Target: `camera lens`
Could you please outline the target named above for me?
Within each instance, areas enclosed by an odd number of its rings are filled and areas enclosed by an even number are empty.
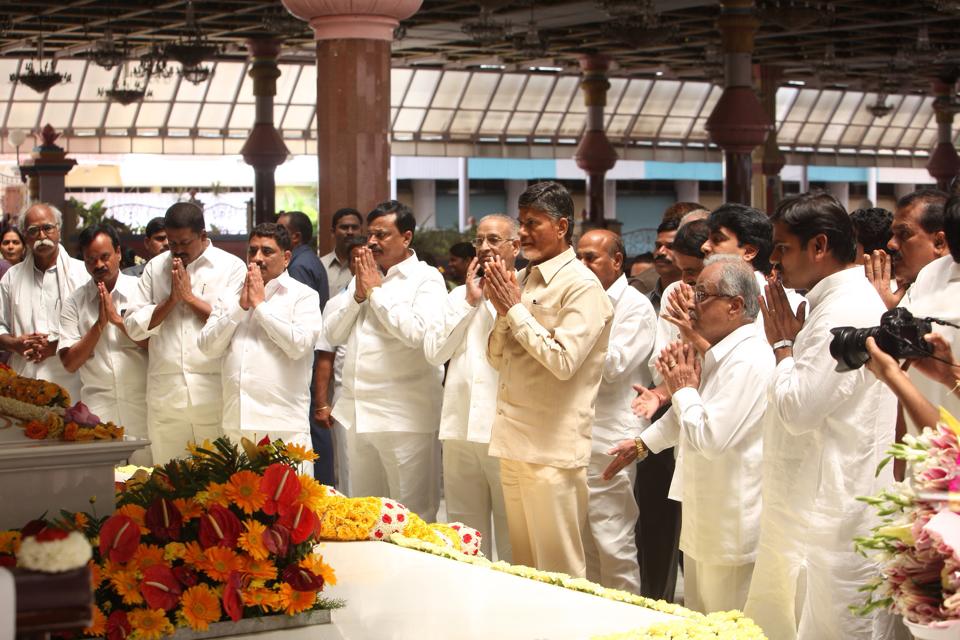
[[[837,327],[830,330],[833,335],[829,348],[831,356],[837,361],[836,371],[841,372],[851,371],[862,367],[869,359],[865,344],[866,339],[871,336],[876,336],[880,328],[876,327],[860,329],[848,326],[846,327]]]

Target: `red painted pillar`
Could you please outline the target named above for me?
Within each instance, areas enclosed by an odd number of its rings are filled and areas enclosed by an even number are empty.
[[[930,175],[936,179],[938,188],[945,191],[949,191],[951,183],[960,170],[960,158],[953,143],[952,126],[956,107],[952,99],[956,76],[933,79],[932,87],[935,98],[933,105],[938,129],[937,144],[926,167]]]
[[[775,123],[776,111],[776,95],[781,76],[780,68],[765,65],[760,68],[760,100],[765,113],[773,125],[768,132],[762,151],[761,169],[763,176],[763,205],[768,214],[772,214],[783,195],[780,173],[785,164],[785,156],[779,148]]]
[[[297,17],[310,23],[317,41],[317,117],[320,230],[329,229],[333,213],[339,208],[353,207],[365,213],[378,203],[389,198],[390,52],[393,32],[401,20],[413,15],[420,7],[422,0],[282,0],[285,7]],[[329,234],[319,233],[320,254],[332,248]]]
[[[771,125],[752,87],[752,68],[751,59],[754,35],[759,24],[754,15],[752,0],[723,0],[721,14],[717,22],[722,34],[725,57],[725,89],[706,123],[706,128],[712,141],[724,150],[725,172],[725,201],[750,205],[752,198],[752,150],[764,142]]]
[[[580,65],[583,72],[583,78],[581,83],[587,112],[585,131],[574,156],[576,163],[588,175],[588,213],[591,226],[598,227],[605,227],[604,204],[605,173],[613,168],[618,158],[617,154],[605,133],[604,120],[604,110],[606,103],[606,94],[610,86],[606,73],[609,67],[609,59],[604,56],[591,54],[580,57]]]

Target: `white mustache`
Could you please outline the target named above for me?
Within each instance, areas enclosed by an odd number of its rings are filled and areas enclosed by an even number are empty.
[[[55,247],[58,245],[49,239],[44,238],[39,240],[35,241],[32,248],[35,250],[40,247],[43,246]]]

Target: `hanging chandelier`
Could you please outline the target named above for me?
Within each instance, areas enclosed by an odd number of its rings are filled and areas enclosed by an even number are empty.
[[[522,59],[535,59],[543,57],[548,53],[549,41],[547,37],[537,29],[534,12],[535,6],[533,2],[530,3],[530,18],[525,31],[513,35],[511,39],[516,52]]]
[[[9,78],[11,82],[19,82],[39,93],[45,93],[54,86],[61,83],[67,83],[71,81],[71,75],[67,73],[60,73],[55,70],[53,61],[44,62],[44,48],[42,29],[38,41],[38,64],[36,68],[32,61],[25,63],[23,72],[19,74],[10,74]]]
[[[195,84],[199,84],[206,81],[212,74],[212,68],[203,66],[202,63],[215,57],[220,51],[220,46],[211,43],[201,31],[196,19],[192,0],[188,0],[186,10],[186,29],[187,35],[164,47],[164,53],[167,58],[172,59],[181,64],[181,76],[188,81]]]
[[[102,88],[98,89],[98,95],[107,98],[108,101],[115,102],[125,106],[133,103],[142,101],[146,97],[152,96],[152,92],[147,91],[147,80],[144,80],[142,84],[138,82],[128,83],[128,65],[124,62],[122,74],[122,81],[118,85],[115,81],[111,88],[107,89]]]
[[[205,82],[209,79],[213,72],[211,67],[198,65],[196,66],[185,66],[181,68],[180,75],[186,80],[194,84],[201,84]]]
[[[475,19],[464,21],[461,27],[461,31],[465,34],[475,43],[482,46],[489,46],[506,39],[510,26],[509,21],[498,21],[493,18],[491,10],[486,7],[481,7],[481,11],[479,17]]]
[[[112,35],[112,30],[109,25],[105,31],[105,35],[103,39],[96,42],[92,54],[93,62],[97,65],[109,70],[122,64],[126,58],[126,51],[123,45],[118,46]]]
[[[140,57],[138,65],[132,70],[132,74],[137,78],[166,80],[170,78],[174,72],[174,69],[168,65],[168,62],[161,47],[153,45],[147,52]]]

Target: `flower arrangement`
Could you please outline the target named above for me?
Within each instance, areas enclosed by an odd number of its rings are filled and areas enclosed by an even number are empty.
[[[941,420],[935,428],[927,428],[918,436],[905,435],[902,443],[891,446],[890,457],[911,462],[909,482],[895,484],[877,496],[859,498],[876,508],[880,521],[870,535],[856,538],[855,545],[861,553],[875,557],[879,561],[880,575],[862,589],[869,595],[864,605],[855,610],[863,615],[877,608],[887,608],[903,617],[910,623],[939,625],[960,619],[960,521],[958,496],[960,491],[960,422],[941,408]]]
[[[393,533],[388,541],[400,546],[533,580],[677,616],[681,620],[657,623],[645,629],[607,636],[595,640],[652,640],[656,639],[695,640],[767,640],[758,625],[738,611],[718,612],[706,615],[663,600],[655,600],[620,590],[607,588],[582,578],[573,578],[567,574],[543,571],[520,565],[513,565],[502,561],[494,562],[480,556],[466,554],[447,547]]]
[[[65,408],[70,406],[70,394],[61,386],[49,381],[27,378],[19,375],[12,369],[5,365],[0,365],[0,396],[26,404],[42,407],[52,408],[57,407]]]
[[[191,456],[155,468],[151,474],[134,475],[117,496],[117,512],[106,518],[64,512],[52,525],[60,529],[82,531],[95,546],[91,566],[95,595],[94,624],[85,631],[86,636],[105,636],[110,640],[157,640],[183,626],[201,632],[217,621],[298,613],[341,605],[319,597],[325,585],[337,582],[334,570],[312,551],[318,540],[319,519],[316,512],[327,492],[310,476],[298,474],[296,466],[314,454],[296,446],[264,441],[256,446],[246,440],[242,449],[223,437],[211,443],[191,447]],[[0,553],[21,552],[29,537],[22,532],[0,532]]]
[[[92,558],[91,544],[80,531],[67,531],[57,528],[44,527],[33,535],[23,538],[16,553],[16,565],[22,568],[43,573],[59,573],[84,568]]]

